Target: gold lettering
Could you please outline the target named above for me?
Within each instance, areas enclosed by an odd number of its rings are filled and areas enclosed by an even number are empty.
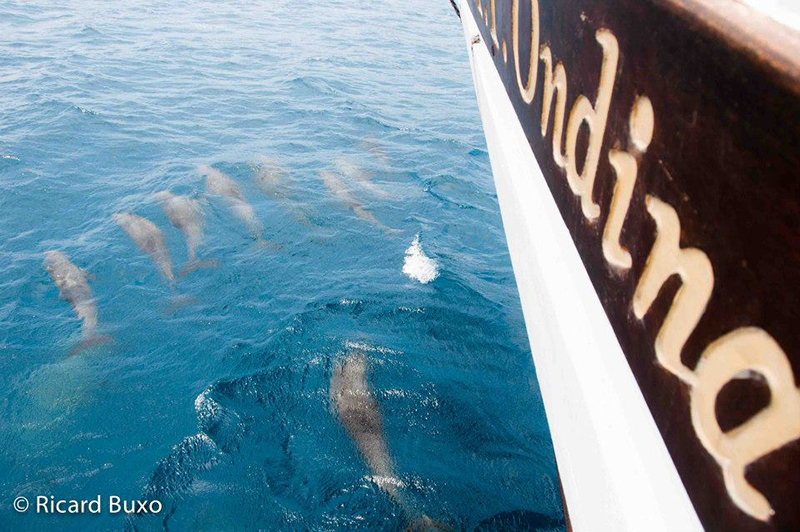
[[[609,212],[602,238],[602,247],[605,259],[612,265],[628,270],[632,264],[632,258],[629,252],[620,244],[619,240],[623,224],[628,211],[638,171],[636,159],[629,153],[618,150],[611,150],[609,154],[609,161],[613,168],[617,178],[614,189]]]
[[[664,283],[673,275],[678,274],[682,281],[682,285],[675,296],[665,319],[656,337],[655,346],[656,357],[661,365],[688,384],[693,384],[697,377],[681,362],[681,352],[686,341],[704,313],[714,285],[713,268],[708,258],[701,250],[694,248],[680,249],[680,223],[676,212],[672,207],[652,196],[646,196],[646,206],[657,227],[656,239],[633,297],[633,312],[641,320],[650,308]]]
[[[697,248],[680,248],[680,221],[674,207],[648,194],[645,207],[656,224],[656,238],[634,293],[632,307],[635,316],[642,321],[669,278],[677,274],[682,282],[656,335],[654,348],[658,363],[690,387],[690,407],[693,426],[700,441],[720,466],[729,496],[740,509],[756,519],[766,521],[775,513],[768,500],[745,480],[744,472],[748,465],[800,437],[800,391],[795,386],[791,365],[784,351],[768,333],[757,327],[743,327],[725,335],[706,347],[694,372],[682,363],[681,352],[705,311],[714,287],[713,267],[706,254]],[[544,69],[541,135],[546,136],[554,101],[552,152],[555,164],[566,169],[567,181],[573,193],[580,196],[582,212],[589,221],[600,216],[600,207],[593,199],[593,189],[609,112],[619,58],[618,42],[609,30],[599,29],[594,36],[602,48],[603,56],[595,104],[582,94],[575,99],[564,130],[567,95],[567,76],[562,62],[555,63],[549,46],[540,44],[538,0],[531,0],[531,32],[527,79],[523,81],[520,60],[520,0],[512,0],[511,36],[517,83],[523,101],[530,105],[535,95],[538,66],[535,56],[536,49]],[[652,141],[655,121],[652,103],[645,95],[635,100],[629,116],[629,144],[627,150],[613,149],[607,154],[616,179],[602,238],[603,255],[610,265],[628,270],[632,265],[631,253],[619,242],[638,176],[637,152],[645,152]],[[771,394],[770,404],[738,427],[723,434],[715,412],[717,396],[727,383],[747,372],[755,372],[766,378]],[[489,28],[495,48],[499,48],[496,24],[496,0],[474,0],[478,11]],[[582,172],[577,171],[577,137],[584,122],[589,129],[589,140]],[[503,59],[507,61],[506,40],[502,44]]]
[[[531,0],[531,25],[530,50],[529,63],[527,81],[523,84],[521,72],[519,42],[519,0],[512,0],[512,22],[511,26],[512,46],[515,64],[516,76],[519,89],[522,99],[529,104],[533,101],[536,89],[535,84],[537,76],[538,62],[535,55],[539,45],[539,15],[538,0]]]
[[[618,150],[610,150],[609,159],[617,178],[602,239],[602,247],[605,258],[612,265],[626,269],[631,268],[632,260],[630,253],[622,247],[619,240],[623,224],[628,211],[638,171],[637,160],[629,153]],[[640,96],[635,102],[630,115],[629,127],[632,144],[642,151],[646,150],[652,138],[654,123],[654,115],[651,102],[646,96]]]
[[[543,88],[543,108],[541,120],[541,135],[546,136],[554,91],[557,91],[556,108],[553,123],[553,129],[552,152],[555,163],[562,168],[566,166],[566,159],[561,149],[562,135],[567,93],[567,83],[565,70],[562,63],[558,62],[554,70],[552,65],[553,61],[551,52],[548,46],[542,45],[540,53],[540,57],[545,66]]]
[[[629,120],[629,131],[631,143],[640,151],[645,151],[649,145],[652,139],[654,130],[654,113],[651,101],[647,96],[640,96],[636,100],[632,109]]]
[[[603,57],[596,101],[594,106],[584,94],[577,97],[570,114],[566,131],[567,180],[573,192],[581,197],[581,204],[584,216],[591,221],[600,215],[600,206],[593,201],[594,182],[612,94],[615,79],[619,53],[617,40],[611,32],[605,29],[601,29],[596,32],[596,39],[603,49]],[[576,154],[577,137],[581,126],[585,122],[590,130],[587,152],[582,172],[578,174]]]
[[[486,13],[488,10],[484,6],[484,0],[475,0],[475,3],[479,13],[483,19],[485,24],[487,20],[487,16]]]
[[[726,487],[731,498],[739,508],[756,519],[766,521],[775,513],[766,498],[747,482],[743,473],[747,465],[790,442],[800,438],[800,392],[795,388],[792,370],[784,351],[770,335],[760,328],[743,327],[721,337],[706,348],[696,368],[697,381],[691,392],[691,412],[693,425],[700,441],[721,467]],[[748,371],[757,372],[765,378],[770,388],[771,398],[769,405],[738,427],[726,433],[722,432],[715,413],[716,399],[722,388],[738,374]]]
[[[498,38],[497,34],[496,21],[496,0],[491,0],[490,5],[491,13],[491,17],[490,34],[494,43],[495,49],[499,49],[500,44]]]

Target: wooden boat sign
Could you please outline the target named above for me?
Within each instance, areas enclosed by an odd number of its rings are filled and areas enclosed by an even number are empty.
[[[800,530],[800,276],[800,35],[741,4],[725,0],[470,0],[470,7],[547,182],[703,526],[716,530]]]

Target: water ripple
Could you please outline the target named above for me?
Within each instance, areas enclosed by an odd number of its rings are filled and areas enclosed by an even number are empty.
[[[158,496],[166,505],[159,517],[76,516],[69,525],[80,529],[203,530],[232,529],[397,530],[409,524],[403,508],[381,490],[329,407],[328,390],[334,364],[353,350],[365,351],[397,478],[408,504],[455,529],[494,530],[510,524],[563,529],[556,471],[504,237],[460,26],[447,2],[233,2],[145,0],[132,5],[94,0],[52,2],[11,0],[0,5],[0,280],[0,502],[40,492],[70,498],[116,494],[128,500]],[[152,197],[163,190],[198,201],[204,229],[197,256],[218,266],[198,269],[176,283],[174,294],[153,263],[112,219],[113,213],[136,213],[160,227],[175,272],[189,262],[185,237]],[[98,329],[114,341],[67,357],[81,341],[81,323],[42,265],[47,250],[62,250],[87,276],[98,311]],[[199,165],[210,165],[236,182],[271,246],[256,242],[223,198],[208,196]],[[436,274],[425,285],[403,274],[407,251],[416,234]],[[59,530],[64,522],[0,513],[0,529]],[[265,161],[274,161],[275,174],[265,173]]]

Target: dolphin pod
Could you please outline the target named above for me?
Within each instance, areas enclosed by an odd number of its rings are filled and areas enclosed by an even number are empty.
[[[167,191],[162,191],[153,195],[153,199],[157,200],[173,226],[183,233],[187,243],[187,252],[188,256],[187,263],[179,274],[180,278],[200,267],[213,267],[219,264],[215,261],[197,261],[196,249],[203,240],[203,231],[202,212],[198,201],[185,196],[176,196]]]
[[[59,251],[46,251],[45,256],[44,267],[51,277],[55,285],[59,290],[59,297],[69,302],[75,313],[82,321],[82,338],[79,344],[69,354],[74,355],[86,348],[110,341],[110,337],[97,334],[98,313],[96,303],[89,285],[87,272],[73,264],[65,254]]]
[[[97,312],[85,272],[76,266],[61,251],[47,251],[44,266],[59,289],[61,297],[68,300],[83,323],[83,340],[77,351],[108,338],[96,334]],[[199,268],[218,266],[218,261],[198,259],[197,251],[204,238],[204,225],[201,201],[164,190],[152,194],[151,198],[158,203],[172,225],[183,233],[187,248],[187,262],[177,275],[181,277]],[[170,254],[161,229],[149,219],[131,212],[113,213],[112,218],[134,242],[141,252],[150,256],[158,271],[172,292],[178,295],[175,288],[176,279]],[[250,234],[259,245],[280,248],[263,238],[261,224],[238,183],[220,171],[206,165],[200,165],[195,168],[204,176],[207,193],[224,198],[232,214],[246,225]],[[341,157],[334,162],[340,174],[320,170],[319,174],[330,193],[348,206],[354,214],[371,225],[391,234],[397,232],[381,222],[355,199],[340,176],[365,184],[370,189],[369,176],[347,157]],[[297,220],[311,227],[315,225],[292,198],[288,172],[274,159],[260,155],[254,169],[253,180],[260,189],[274,199],[284,201],[293,210]],[[370,142],[370,152],[378,145]]]
[[[329,397],[333,415],[340,421],[348,437],[352,440],[372,474],[372,481],[402,509],[410,524],[406,531],[445,530],[444,526],[414,508],[395,472],[385,435],[379,406],[368,381],[368,359],[362,350],[354,350],[336,364],[330,380]],[[82,340],[71,354],[110,340],[107,336],[98,335],[98,310],[88,280],[88,273],[71,262],[62,251],[46,251],[44,266],[58,289],[60,297],[68,302],[82,322]],[[181,276],[199,267],[216,265],[215,261],[198,261],[197,250],[204,237],[202,210],[197,200],[162,191],[152,195],[152,199],[158,202],[172,225],[182,232],[186,240],[188,259]],[[112,218],[134,242],[142,253],[149,255],[171,290],[175,292],[175,281],[170,254],[162,232],[151,220],[133,213],[114,213]],[[246,224],[252,236],[262,243],[261,225],[238,184],[223,173],[208,166],[198,166],[198,171],[206,176],[205,184],[208,192],[225,198],[232,213]],[[330,172],[320,170],[319,174],[330,193],[349,206],[356,215],[372,225],[388,232],[393,232],[355,200],[340,177]],[[262,158],[263,166],[256,171],[255,182],[273,198],[288,200],[289,196],[283,183],[285,172],[273,161]],[[367,182],[370,177],[346,159],[340,159],[336,164],[340,172],[352,180]]]
[[[91,344],[105,338],[94,334],[97,322],[96,308],[93,301],[85,272],[72,264],[61,251],[50,251],[45,254],[45,267],[61,291],[61,296],[69,301],[83,322],[84,344]],[[203,215],[200,201],[187,196],[173,194],[167,190],[153,193],[151,198],[158,203],[172,225],[183,233],[187,248],[187,262],[177,276],[182,277],[198,268],[218,266],[218,261],[197,259],[197,250],[204,238]],[[130,212],[113,214],[112,218],[134,242],[141,252],[150,256],[158,271],[172,292],[179,296],[175,288],[176,279],[169,250],[161,230],[154,222],[142,216]],[[262,237],[262,226],[238,183],[220,171],[206,165],[201,165],[196,168],[205,178],[207,193],[223,197],[233,215],[247,226],[250,233],[261,246],[280,248]],[[314,228],[315,226],[290,197],[290,188],[286,181],[289,174],[273,159],[261,155],[258,165],[254,166],[254,182],[266,193],[276,200],[285,200],[295,212],[296,219]],[[381,223],[374,215],[359,204],[339,175],[321,170],[319,174],[330,192],[349,207],[355,215],[372,225],[390,234],[397,232]],[[370,177],[348,159],[340,158],[335,165],[352,180],[367,181]],[[189,300],[188,296],[182,296],[181,305]]]
[[[379,488],[386,492],[403,510],[411,522],[406,530],[425,531],[432,529],[445,530],[444,526],[413,509],[411,505],[400,489],[402,485],[395,475],[383,429],[383,423],[377,401],[371,391],[367,378],[367,360],[363,351],[354,350],[344,360],[339,362],[333,372],[330,383],[330,401],[332,409],[344,427],[348,436],[355,444],[365,462],[373,474],[373,480]]]

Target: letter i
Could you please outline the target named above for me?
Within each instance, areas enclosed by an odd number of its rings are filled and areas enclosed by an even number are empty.
[[[609,263],[620,268],[629,269],[633,263],[630,253],[620,244],[619,240],[623,224],[627,215],[638,171],[637,160],[630,152],[612,149],[609,153],[609,160],[615,172],[617,178],[612,197],[609,213],[603,233],[602,244],[604,256]],[[630,139],[634,147],[641,152],[645,151],[651,142],[654,128],[654,114],[651,102],[646,96],[640,96],[635,100],[629,119]]]

